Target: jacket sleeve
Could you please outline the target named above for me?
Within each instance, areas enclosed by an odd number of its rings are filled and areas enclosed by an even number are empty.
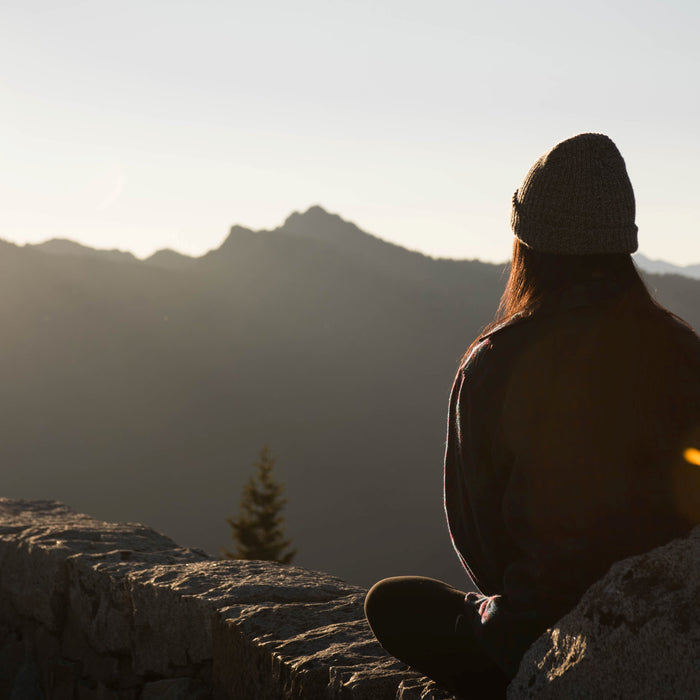
[[[492,455],[493,442],[496,438],[502,395],[505,389],[504,373],[499,371],[497,359],[490,340],[486,339],[475,347],[457,374],[452,390],[448,417],[447,440],[444,469],[444,502],[448,525],[454,548],[473,582],[482,594],[491,595],[502,592],[503,568],[512,555],[512,546],[505,528],[501,512],[503,495],[508,479],[507,463],[495,464]]]
[[[507,387],[508,369],[511,360],[507,345],[497,347],[487,338],[476,346],[457,374],[450,399],[445,467],[445,507],[452,541],[461,561],[480,593],[467,593],[465,604],[466,618],[482,648],[505,673],[512,677],[516,672],[523,653],[545,628],[534,608],[522,603],[532,597],[533,592],[528,589],[528,577],[524,575],[518,585],[515,606],[505,593],[504,579],[518,561],[516,568],[527,569],[526,559],[516,547],[507,530],[503,510],[504,498],[511,479],[510,460],[500,441],[500,419],[502,404]]]

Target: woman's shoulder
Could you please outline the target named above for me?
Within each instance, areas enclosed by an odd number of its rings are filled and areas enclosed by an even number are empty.
[[[697,351],[700,351],[700,338],[697,333],[689,324],[679,317],[673,314],[669,314],[670,318],[669,323],[673,333],[677,336],[680,342]]]
[[[665,309],[661,309],[660,320],[660,328],[656,331],[666,340],[666,344],[670,346],[671,352],[680,355],[689,360],[694,360],[700,363],[700,338],[696,332],[689,324],[679,317]]]
[[[523,314],[515,314],[506,320],[486,329],[476,340],[462,362],[460,369],[465,375],[472,375],[500,365],[507,366],[511,364],[514,355],[521,350],[527,344],[526,337],[535,326],[531,316]]]
[[[490,340],[494,337],[506,334],[506,336],[511,335],[514,329],[518,331],[522,330],[523,325],[532,326],[533,314],[527,314],[522,312],[518,312],[506,319],[489,328],[480,336],[479,341],[483,341]]]

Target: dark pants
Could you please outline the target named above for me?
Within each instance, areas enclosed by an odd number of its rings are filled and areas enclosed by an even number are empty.
[[[376,638],[388,653],[434,680],[452,692],[467,698],[504,698],[508,680],[477,644],[469,625],[457,623],[458,617],[463,614],[465,593],[437,580],[421,577],[394,577],[382,580],[371,588],[365,600],[365,615]]]

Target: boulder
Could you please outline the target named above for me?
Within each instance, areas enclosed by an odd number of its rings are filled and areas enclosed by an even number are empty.
[[[539,638],[524,656],[517,675],[508,688],[508,700],[565,698],[569,700],[597,698],[678,699],[700,698],[700,526],[696,526],[688,536],[638,556],[614,564],[606,575],[586,592],[577,607]]]

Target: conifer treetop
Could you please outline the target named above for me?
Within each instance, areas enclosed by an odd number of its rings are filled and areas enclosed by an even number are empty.
[[[296,549],[290,549],[291,541],[284,536],[284,519],[281,513],[287,500],[283,495],[285,486],[272,476],[275,460],[271,455],[269,448],[266,444],[261,450],[255,466],[255,472],[244,486],[240,502],[238,516],[225,519],[232,530],[231,534],[237,548],[232,552],[222,548],[221,557],[227,559],[266,560],[289,564],[296,554]]]

